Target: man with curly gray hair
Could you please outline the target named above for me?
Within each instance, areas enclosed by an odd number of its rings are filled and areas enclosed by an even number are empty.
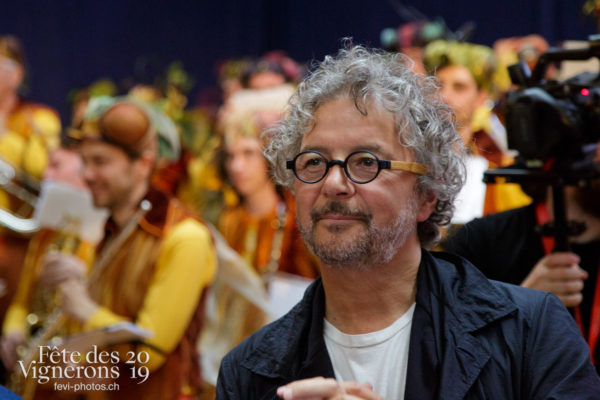
[[[551,295],[489,281],[465,260],[452,255],[431,253],[424,249],[439,239],[438,227],[451,221],[454,199],[464,182],[463,149],[453,125],[453,114],[440,100],[436,80],[411,73],[403,56],[350,45],[334,57],[327,57],[301,85],[291,100],[289,113],[279,126],[268,132],[266,155],[272,163],[276,180],[293,189],[296,197],[296,216],[304,240],[321,262],[321,277],[308,288],[303,299],[285,316],[254,334],[223,359],[217,390],[218,399],[320,399],[347,398],[378,399],[483,398],[573,398],[574,393],[600,393],[600,382],[589,360],[588,351],[566,309]]]

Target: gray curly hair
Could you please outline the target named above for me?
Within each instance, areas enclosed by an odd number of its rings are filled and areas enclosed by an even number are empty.
[[[439,227],[450,223],[454,210],[454,200],[465,181],[464,148],[454,126],[454,115],[450,108],[442,102],[439,92],[439,86],[435,78],[414,74],[406,64],[413,62],[405,56],[359,46],[346,45],[335,57],[328,56],[299,86],[297,91],[290,100],[290,111],[280,124],[265,132],[268,145],[264,154],[272,164],[275,180],[284,187],[292,188],[295,178],[292,171],[285,169],[285,161],[293,159],[300,150],[303,136],[313,128],[315,122],[314,115],[321,105],[346,95],[352,99],[360,112],[366,115],[366,105],[375,102],[394,115],[399,142],[413,150],[416,161],[427,165],[428,173],[417,178],[417,192],[423,194],[434,194],[437,198],[435,209],[428,219],[418,224],[418,235],[422,246],[429,247],[440,241]]]

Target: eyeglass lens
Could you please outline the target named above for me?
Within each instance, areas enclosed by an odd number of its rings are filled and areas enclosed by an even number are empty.
[[[366,182],[372,180],[378,173],[379,167],[377,158],[371,153],[364,151],[360,151],[351,154],[345,161],[345,170],[347,175],[353,180],[359,182]],[[307,152],[301,154],[296,158],[295,163],[296,173],[301,180],[308,182],[316,182],[323,178],[327,172],[328,168],[328,160],[323,156],[315,152]]]

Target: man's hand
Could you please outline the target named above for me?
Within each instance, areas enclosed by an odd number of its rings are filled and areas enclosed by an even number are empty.
[[[64,313],[82,322],[86,321],[95,313],[99,306],[90,298],[85,282],[80,279],[69,279],[58,286],[59,291],[61,308]]]
[[[17,348],[21,345],[25,343],[25,338],[22,332],[11,332],[11,333],[4,334],[0,340],[0,356],[7,370],[13,369],[17,362]]]
[[[316,377],[292,382],[284,386],[278,388],[277,395],[284,400],[315,399],[343,399],[356,400],[360,399],[371,400],[383,400],[383,398],[373,391],[372,387],[369,383],[362,384],[355,382],[339,382],[331,378]]]
[[[539,261],[522,283],[521,286],[550,292],[556,295],[563,303],[567,307],[574,307],[579,305],[583,301],[582,291],[584,284],[584,280],[588,278],[588,273],[584,270],[580,268],[578,264],[580,259],[576,254],[568,252],[558,252],[547,255]]]
[[[45,257],[39,281],[42,286],[52,290],[68,280],[83,280],[85,276],[86,268],[85,264],[77,257],[56,252],[49,252]]]

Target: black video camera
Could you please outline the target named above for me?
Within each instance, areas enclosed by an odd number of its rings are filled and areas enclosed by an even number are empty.
[[[518,151],[517,163],[528,169],[543,169],[547,171],[572,173],[583,172],[592,172],[594,168],[593,160],[600,137],[600,73],[584,73],[562,82],[547,81],[543,78],[550,63],[566,60],[586,60],[594,57],[600,59],[600,37],[590,39],[588,48],[580,49],[550,49],[540,57],[532,73],[524,62],[509,67],[510,79],[520,88],[508,94],[506,105],[506,125],[509,147]]]

